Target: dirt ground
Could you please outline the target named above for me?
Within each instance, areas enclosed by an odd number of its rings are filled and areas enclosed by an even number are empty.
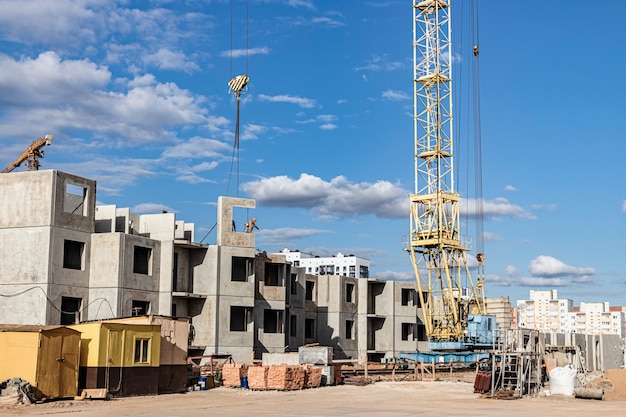
[[[439,381],[435,382],[380,382],[364,386],[345,385],[297,391],[255,391],[222,387],[210,390],[168,395],[114,399],[110,400],[58,401],[34,405],[0,406],[0,415],[40,416],[77,415],[82,417],[101,416],[139,416],[162,417],[216,416],[240,417],[283,416],[445,416],[490,416],[507,417],[548,415],[552,417],[602,415],[622,415],[626,403],[625,399],[587,400],[559,396],[501,400],[487,399],[473,393],[473,384],[466,382]]]

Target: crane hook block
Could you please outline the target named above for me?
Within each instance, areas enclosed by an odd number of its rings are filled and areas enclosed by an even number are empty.
[[[228,85],[230,89],[229,93],[233,93],[236,95],[240,94],[246,87],[249,81],[249,77],[244,74],[236,76],[229,81]]]

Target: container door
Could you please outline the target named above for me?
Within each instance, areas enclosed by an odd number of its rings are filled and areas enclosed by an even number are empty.
[[[77,395],[78,375],[79,341],[80,335],[68,335],[58,332],[46,332],[41,334],[40,352],[38,363],[38,374],[36,388],[38,396],[44,397],[49,399],[56,398],[73,397]]]
[[[120,394],[122,390],[123,355],[124,349],[124,331],[120,329],[109,329],[108,334],[107,356],[106,373],[106,387],[108,392],[114,395]]]
[[[62,356],[62,334],[51,332],[41,332],[40,339],[38,360],[37,373],[37,381],[29,381],[34,386],[37,398],[58,398],[60,393],[58,380],[59,372],[59,367]]]
[[[60,397],[73,397],[77,395],[78,387],[79,360],[80,344],[80,335],[67,335],[62,338],[62,352],[58,362],[59,364],[59,379],[58,384]]]

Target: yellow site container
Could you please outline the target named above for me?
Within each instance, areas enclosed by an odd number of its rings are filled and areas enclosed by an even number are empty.
[[[19,325],[0,325],[0,381],[16,377],[29,382],[33,386],[36,397],[40,399],[44,398],[51,399],[56,398],[73,397],[77,395],[80,352],[80,332],[63,326]]]

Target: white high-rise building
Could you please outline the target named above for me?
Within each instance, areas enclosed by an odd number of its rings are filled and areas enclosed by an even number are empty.
[[[626,334],[624,320],[624,312],[620,311],[611,311],[608,302],[581,302],[580,308],[575,311],[568,314],[568,319],[566,323],[566,332],[590,334],[615,334],[622,337]]]
[[[568,318],[567,313],[573,312],[573,301],[570,299],[558,299],[557,289],[552,290],[530,290],[530,300],[517,300],[517,312],[518,326],[521,328],[535,329],[540,331],[561,332],[565,332],[566,324]]]
[[[369,278],[369,269],[370,263],[368,259],[363,258],[353,255],[346,255],[339,253],[330,257],[321,257],[295,250],[284,249],[276,254],[284,255],[287,261],[298,267],[306,268],[306,273],[318,275],[335,275],[359,278]]]
[[[625,312],[618,308],[610,308],[608,302],[581,302],[579,309],[574,307],[571,299],[558,299],[557,290],[530,290],[530,300],[517,300],[517,313],[518,327],[548,332],[592,334],[614,334],[622,337],[626,335]]]

